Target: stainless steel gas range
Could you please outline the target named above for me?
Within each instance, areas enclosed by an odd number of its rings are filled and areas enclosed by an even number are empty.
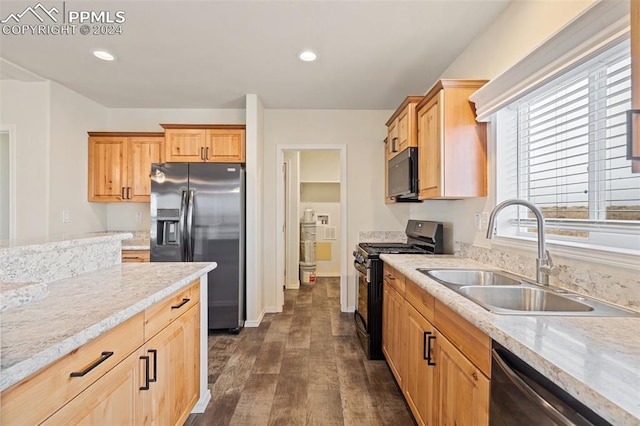
[[[422,254],[426,255],[443,253],[443,223],[436,222],[409,220],[406,229],[407,243],[359,243],[353,253],[355,259],[354,266],[358,273],[357,294],[357,306],[354,315],[358,336],[368,359],[384,359],[382,351],[382,302],[383,263],[380,258],[380,254]]]

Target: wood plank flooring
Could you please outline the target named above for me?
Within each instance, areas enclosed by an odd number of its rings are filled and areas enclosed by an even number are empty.
[[[203,414],[189,416],[186,426],[212,425],[416,425],[399,389],[385,361],[371,361],[366,359],[357,339],[352,313],[341,313],[339,283],[338,278],[318,278],[316,284],[303,286],[298,290],[286,290],[283,314],[267,314],[258,328],[243,328],[239,335],[213,334],[209,336],[209,378],[212,400]]]

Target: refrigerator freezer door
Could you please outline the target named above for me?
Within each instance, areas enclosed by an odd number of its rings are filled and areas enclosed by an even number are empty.
[[[244,306],[240,306],[242,293],[244,286],[244,255],[242,251],[244,247],[244,234],[241,228],[244,224],[244,189],[241,177],[242,166],[237,164],[190,163],[189,189],[193,191],[193,216],[190,233],[193,245],[193,261],[217,261],[217,268],[209,273],[208,328],[213,329],[236,329],[243,325],[243,318],[239,313],[244,311]]]
[[[185,247],[183,243],[185,211],[186,203],[186,193],[188,189],[188,163],[160,163],[152,165],[151,174],[150,227],[150,257],[152,262],[179,262],[185,260]]]

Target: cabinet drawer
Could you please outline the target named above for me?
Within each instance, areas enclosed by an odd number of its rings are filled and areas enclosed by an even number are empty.
[[[177,292],[149,308],[145,310],[145,330],[144,328],[145,341],[152,337],[168,325],[193,306],[199,302],[199,280],[196,280],[187,287]]]
[[[435,325],[437,329],[445,335],[450,342],[488,377],[490,378],[491,352],[491,339],[479,329],[450,309],[440,301],[435,300]]]
[[[85,344],[52,364],[2,392],[1,401],[2,424],[38,424],[100,378],[144,343],[144,314],[141,313]],[[85,373],[84,375],[71,377],[71,373]]]
[[[131,262],[150,262],[150,250],[122,250],[122,263]]]
[[[383,275],[383,279],[389,286],[393,288],[403,297],[405,296],[405,279],[404,275],[399,272],[394,268],[384,263]]]
[[[430,294],[415,283],[408,279],[407,278],[405,285],[406,290],[405,295],[406,300],[418,310],[428,321],[433,322],[434,320],[434,310],[435,298]]]

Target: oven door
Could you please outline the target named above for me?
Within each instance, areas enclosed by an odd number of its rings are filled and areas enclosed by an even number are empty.
[[[368,298],[369,276],[369,269],[364,265],[356,262],[354,265],[358,273],[357,284],[357,295],[356,318],[356,324],[366,335],[368,330],[367,326],[368,318]]]
[[[357,271],[357,282],[356,291],[357,305],[354,313],[354,317],[356,328],[356,333],[367,358],[367,359],[371,359],[371,343],[368,328],[369,311],[368,304],[369,269],[364,265],[356,262],[354,265]]]

